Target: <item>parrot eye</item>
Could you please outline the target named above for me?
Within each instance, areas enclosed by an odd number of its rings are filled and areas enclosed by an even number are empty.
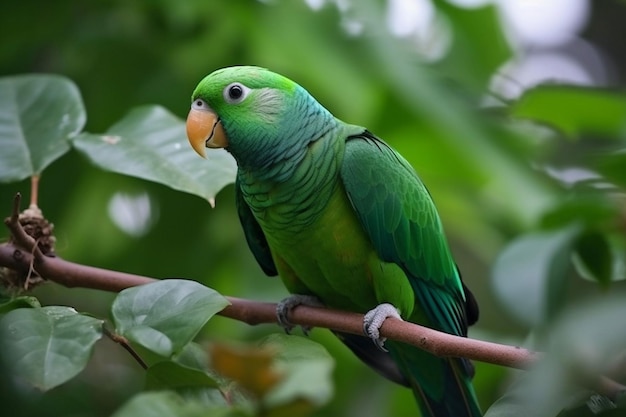
[[[224,90],[224,98],[227,103],[233,104],[237,104],[243,101],[251,90],[242,84],[238,83],[232,83],[227,86]]]
[[[203,100],[199,98],[193,100],[192,105],[191,104],[192,109],[201,110],[205,110],[209,109],[209,107],[207,103]]]
[[[229,98],[236,100],[240,98],[243,95],[243,91],[240,86],[236,85],[232,85],[228,90]]]

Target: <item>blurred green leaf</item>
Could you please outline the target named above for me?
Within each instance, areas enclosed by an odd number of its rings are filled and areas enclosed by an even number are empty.
[[[596,231],[588,231],[580,236],[575,244],[574,263],[581,275],[586,278],[597,281],[605,289],[609,286],[613,279],[612,275],[614,262],[611,248],[605,235]]]
[[[318,407],[329,401],[333,394],[332,372],[334,368],[334,360],[323,346],[306,338],[281,334],[272,334],[264,339],[261,344],[261,348],[271,348],[276,349],[275,362],[277,371],[282,373],[283,377],[275,388],[268,393],[265,399],[265,403],[272,406],[276,406],[293,402],[297,400],[304,400]]]
[[[160,106],[143,106],[130,111],[124,118],[108,129],[105,135],[81,134],[73,140],[74,146],[98,166],[103,169],[160,183],[174,189],[200,196],[213,204],[215,195],[225,186],[235,181],[236,165],[234,160],[225,150],[215,150],[208,153],[208,160],[203,160],[193,151],[187,141],[184,122]]]
[[[70,307],[51,306],[40,308],[25,308],[13,310],[3,316],[0,320],[0,350],[5,356],[15,376],[22,378],[45,392],[67,381],[78,374],[86,365],[91,355],[94,345],[102,336],[102,320],[80,314]]]
[[[209,416],[214,417],[250,417],[251,415],[240,410],[223,407],[210,408],[196,402],[187,401],[175,393],[170,391],[163,391],[159,392],[150,392],[137,395],[132,398],[110,417],[113,417],[204,417]]]
[[[219,384],[206,372],[201,370],[188,367],[172,361],[163,361],[148,368],[146,375],[146,389],[153,390],[194,387],[217,388]]]
[[[116,298],[112,306],[112,315],[118,333],[164,357],[168,357],[182,350],[186,344],[191,341],[210,318],[229,304],[225,298],[213,290],[194,281],[175,279],[168,279],[144,285],[123,290]]]
[[[0,79],[0,150],[0,182],[18,181],[31,176],[39,174],[51,163],[67,152],[70,148],[69,140],[81,132],[86,120],[86,116],[80,92],[74,83],[66,78],[58,75],[35,74],[4,77]]]
[[[214,368],[224,377],[234,381],[267,410],[269,416],[275,417],[296,415],[303,416],[308,415],[316,409],[330,401],[333,393],[332,374],[335,362],[323,346],[306,338],[279,334],[272,334],[262,340],[258,346],[237,346],[218,344],[211,346],[211,357]]]
[[[626,235],[619,233],[608,234],[608,239],[612,252],[613,263],[612,276],[613,281],[622,280],[626,280]]]
[[[195,369],[204,370],[209,370],[209,356],[206,347],[201,347],[198,343],[190,342],[184,346],[182,351],[176,354],[173,358],[175,362],[183,366]]]
[[[595,374],[608,372],[626,348],[626,332],[621,331],[626,315],[626,305],[622,294],[614,293],[609,295],[585,300],[567,309],[552,329],[552,341],[550,350],[557,355],[560,362],[576,371],[577,375],[589,376],[593,378]]]
[[[594,163],[596,169],[607,178],[616,184],[622,187],[626,187],[626,149],[620,149],[618,151],[598,157],[595,164]]]
[[[14,298],[0,304],[0,314],[6,313],[13,310],[21,308],[35,308],[42,307],[38,299],[34,297],[30,296],[20,296],[15,298]]]
[[[552,85],[543,85],[526,91],[521,98],[510,107],[511,114],[517,117],[529,119],[552,126],[569,136],[575,137],[585,133],[592,133],[610,137],[624,137],[626,133],[626,95],[606,90],[574,86]]]
[[[236,382],[238,386],[244,389],[246,393],[257,401],[261,401],[269,391],[275,387],[277,383],[283,379],[283,374],[277,370],[274,364],[274,357],[277,350],[273,347],[260,348],[257,346],[238,346],[223,343],[210,345],[210,355],[212,364],[215,371],[225,378]]]
[[[526,325],[535,326],[542,324],[555,313],[562,304],[564,295],[564,290],[567,280],[566,273],[570,260],[572,246],[582,231],[582,227],[577,224],[573,224],[566,227],[551,231],[529,233],[514,240],[500,253],[493,267],[492,278],[495,291],[502,305],[518,319]]]
[[[473,8],[456,6],[449,2],[441,0],[434,1],[439,11],[443,12],[448,20],[448,26],[452,32],[452,46],[445,56],[436,66],[457,82],[476,87],[481,90],[485,89],[494,72],[512,56],[512,50],[502,32],[497,6],[493,5]]]
[[[613,223],[619,212],[619,208],[615,201],[607,197],[603,190],[593,190],[571,195],[560,201],[544,213],[541,219],[541,226],[546,229],[552,229],[566,226],[577,221],[589,227],[600,226]]]

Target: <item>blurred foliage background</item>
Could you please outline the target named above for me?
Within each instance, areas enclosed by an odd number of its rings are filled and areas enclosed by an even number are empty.
[[[622,1],[410,1],[238,0],[76,1],[4,0],[0,17],[0,75],[40,72],[63,74],[78,84],[88,113],[87,132],[103,132],[132,108],[144,104],[160,104],[182,118],[188,111],[191,92],[201,78],[219,67],[241,64],[264,66],[290,77],[305,87],[339,119],[365,126],[398,149],[415,167],[435,199],[464,279],[481,303],[481,319],[469,336],[506,343],[523,344],[532,325],[498,290],[491,277],[494,263],[506,244],[523,233],[544,228],[547,214],[563,215],[562,205],[578,184],[597,178],[586,166],[592,157],[618,148],[626,130],[581,129],[556,123],[560,131],[510,115],[507,104],[538,83],[567,83],[595,87],[601,92],[622,91],[626,66],[624,47],[626,10]],[[287,294],[278,280],[265,277],[247,248],[234,208],[232,185],[220,192],[214,210],[204,200],[156,184],[98,170],[74,150],[48,168],[42,176],[39,203],[47,218],[54,221],[59,255],[71,261],[162,278],[180,277],[196,279],[226,295],[276,302]],[[142,387],[142,372],[120,347],[103,340],[88,368],[75,380],[44,394],[30,393],[39,415],[106,416]],[[329,332],[317,329],[310,337],[323,343],[337,360],[335,398],[318,415],[362,416],[415,414],[411,393],[384,380],[359,363]],[[67,305],[106,318],[113,294],[49,285],[34,291],[43,304]],[[253,327],[218,317],[210,322],[203,334],[203,341],[252,340],[279,330],[275,325]],[[476,390],[485,409],[501,396],[512,376],[506,369],[477,363]],[[580,279],[576,270],[568,269],[568,284],[558,303],[569,304],[603,291],[596,282]],[[31,185],[25,181],[0,185],[0,207],[7,216],[16,191],[27,194]],[[592,121],[603,115],[603,108],[583,108]],[[624,285],[617,282],[612,287],[619,293]]]

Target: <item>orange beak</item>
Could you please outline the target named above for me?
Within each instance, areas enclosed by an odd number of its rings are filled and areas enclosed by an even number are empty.
[[[226,148],[228,145],[228,140],[220,120],[216,113],[210,110],[191,109],[188,115],[186,123],[186,130],[188,139],[192,147],[201,157],[206,158],[205,148]]]

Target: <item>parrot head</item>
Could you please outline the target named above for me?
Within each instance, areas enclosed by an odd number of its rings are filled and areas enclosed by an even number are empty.
[[[207,76],[201,81],[193,92],[191,107],[186,124],[188,138],[192,147],[200,156],[205,157],[205,148],[225,148],[237,156],[237,150],[254,150],[255,145],[263,147],[262,141],[268,142],[276,136],[287,120],[292,119],[289,114],[299,86],[285,77],[262,68],[247,66],[222,68]]]

